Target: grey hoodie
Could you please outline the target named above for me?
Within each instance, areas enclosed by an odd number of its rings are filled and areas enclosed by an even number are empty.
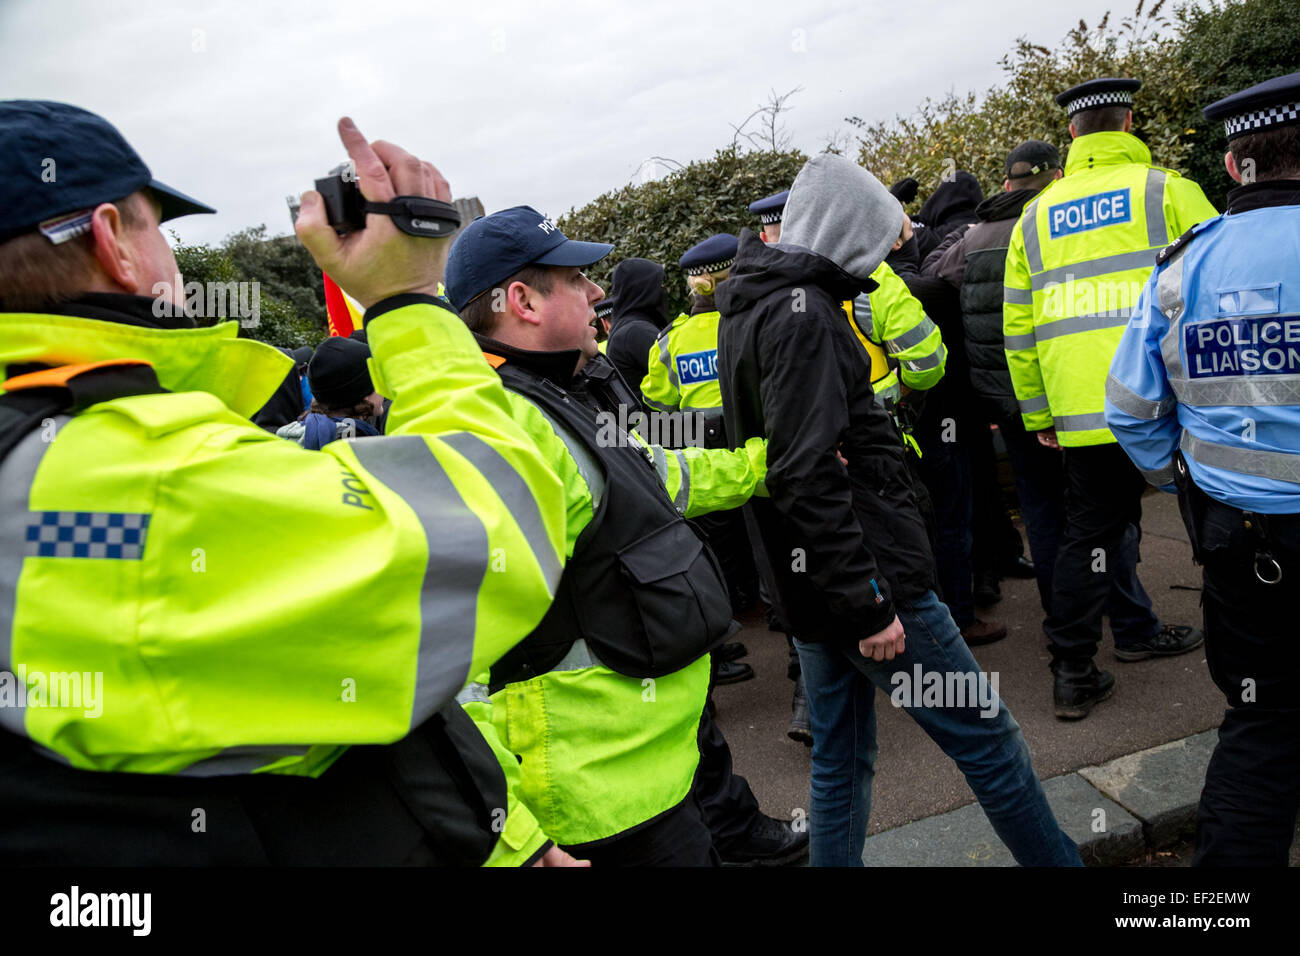
[[[844,157],[828,153],[817,156],[807,162],[794,181],[785,207],[780,244],[800,246],[829,259],[854,278],[865,279],[882,263],[901,233],[903,212],[901,204],[871,173]]]

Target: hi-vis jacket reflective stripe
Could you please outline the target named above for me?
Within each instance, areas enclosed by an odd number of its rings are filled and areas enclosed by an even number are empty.
[[[541,620],[561,574],[563,490],[533,445],[513,422],[504,390],[461,321],[426,297],[403,297],[373,310],[368,330],[375,387],[392,398],[388,437],[335,442],[322,452],[307,452],[258,428],[248,420],[283,379],[289,361],[274,349],[237,337],[236,323],[196,329],[162,330],[56,315],[0,314],[0,366],[138,359],[151,364],[168,393],[131,396],[96,404],[81,414],[30,433],[0,464],[0,675],[2,726],[77,768],[155,773],[222,774],[265,771],[317,776],[349,745],[394,742],[453,699],[470,677],[487,669]],[[517,848],[542,842],[524,820],[511,831]],[[69,675],[81,675],[81,691],[55,699],[50,682],[76,690]],[[15,682],[25,683],[25,706],[15,706]],[[87,680],[103,693],[90,700]]]
[[[897,402],[901,396],[899,377],[908,388],[919,391],[931,388],[943,377],[946,363],[946,351],[939,329],[927,316],[922,305],[910,292],[905,282],[884,262],[870,276],[878,284],[876,289],[844,304],[844,309],[857,338],[866,350],[871,363],[871,385],[880,404]]]
[[[1026,207],[1011,236],[1006,266],[1003,319],[1008,368],[1026,429],[1036,431],[1054,427],[1061,446],[1083,446],[1114,442],[1104,416],[1105,378],[1123,329],[1161,249],[1192,226],[1217,214],[1197,185],[1172,171],[1152,166],[1149,149],[1134,136],[1121,132],[1101,132],[1078,137],[1070,147],[1063,178],[1052,183]]]
[[[1201,225],[1173,249],[1148,282],[1112,364],[1106,392],[1106,419],[1123,447],[1151,483],[1173,491],[1174,452],[1181,447],[1194,482],[1210,496],[1245,511],[1300,514],[1300,281],[1296,277],[1296,263],[1300,261],[1300,207],[1286,204],[1224,215]]]
[[[717,370],[717,344],[720,313],[715,310],[696,313],[692,315],[682,313],[660,332],[649,352],[648,371],[640,384],[643,401],[649,406],[660,411],[697,411],[708,412],[722,409],[722,403]]]
[[[711,670],[707,656],[680,670],[658,678],[630,679],[599,663],[580,639],[563,660],[545,675],[509,684],[492,696],[494,721],[504,746],[520,757],[521,797],[549,837],[565,845],[603,839],[637,826],[682,801],[688,793],[699,759],[697,735]],[[656,446],[643,446],[665,484],[665,494],[686,518],[741,505],[753,494],[765,494],[766,441],[753,438],[738,450],[691,448],[672,451]],[[603,474],[597,461],[579,440],[523,396],[509,392],[518,421],[556,471],[567,493],[566,560],[606,494]],[[636,434],[625,436],[635,444]]]

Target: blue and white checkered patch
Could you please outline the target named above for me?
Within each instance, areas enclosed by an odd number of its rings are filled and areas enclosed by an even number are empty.
[[[26,556],[44,557],[97,558],[136,560],[141,559],[151,515],[144,513],[124,513],[49,511],[38,511],[30,514],[26,530]]]

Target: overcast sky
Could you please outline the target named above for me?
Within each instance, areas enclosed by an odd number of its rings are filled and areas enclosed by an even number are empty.
[[[266,222],[274,235],[290,229],[284,196],[304,190],[345,156],[333,127],[339,115],[351,115],[368,137],[390,139],[440,167],[457,197],[479,195],[489,211],[527,202],[553,217],[634,179],[646,158],[701,159],[732,140],[731,129],[775,91],[803,86],[784,118],[794,146],[816,152],[851,114],[873,121],[909,112],[927,96],[984,89],[1001,78],[997,62],[1019,34],[1052,47],[1082,15],[1093,25],[1108,8],[1128,15],[1129,0],[1073,0],[1067,5],[946,0],[685,2],[670,0],[542,3],[538,0],[234,2],[226,0],[0,0],[0,61],[5,63],[0,97],[65,100],[100,113],[119,126],[160,180],[218,208],[218,215],[189,217],[172,224],[186,242],[215,241],[240,228]]]

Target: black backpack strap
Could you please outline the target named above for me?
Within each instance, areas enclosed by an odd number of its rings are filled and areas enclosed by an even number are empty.
[[[142,363],[93,366],[67,376],[60,384],[45,384],[59,378],[58,369],[46,368],[31,372],[32,366],[26,366],[27,374],[11,378],[4,384],[9,390],[0,396],[0,461],[27,435],[53,416],[63,413],[75,414],[94,404],[129,395],[167,392],[159,383],[152,366]],[[38,384],[28,387],[27,382],[37,377]]]

